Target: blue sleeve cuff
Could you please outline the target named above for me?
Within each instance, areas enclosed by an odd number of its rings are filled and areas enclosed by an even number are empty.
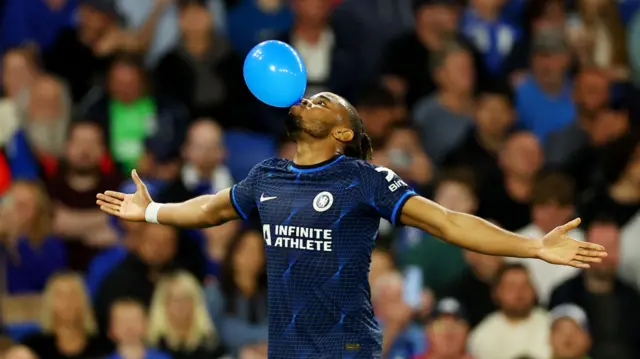
[[[235,192],[237,184],[232,187],[232,188],[230,192],[231,202],[233,206],[236,211],[241,217],[242,219],[247,220],[247,217],[239,205],[236,198]]]
[[[401,225],[402,224],[398,222],[398,217],[401,213],[402,212],[402,208],[408,199],[416,195],[415,191],[411,190],[406,192],[400,197],[400,198],[395,205],[391,216],[391,223],[395,226]]]

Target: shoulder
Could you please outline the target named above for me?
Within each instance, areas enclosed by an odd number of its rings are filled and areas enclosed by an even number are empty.
[[[275,158],[270,158],[262,161],[254,166],[250,172],[250,176],[259,174],[264,173],[275,170],[286,170],[291,163],[291,161],[286,159],[277,158],[273,157]]]
[[[433,111],[441,108],[441,106],[437,96],[435,94],[430,96],[424,97],[417,102],[414,108],[414,119],[422,119],[429,115]]]

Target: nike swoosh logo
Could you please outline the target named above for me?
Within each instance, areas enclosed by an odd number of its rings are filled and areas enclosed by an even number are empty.
[[[262,202],[275,199],[277,198],[277,196],[269,197],[264,197],[264,193],[263,193],[260,198],[260,202]]]

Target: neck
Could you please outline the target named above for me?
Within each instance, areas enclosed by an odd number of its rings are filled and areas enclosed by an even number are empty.
[[[212,44],[211,39],[211,34],[207,32],[207,33],[198,34],[194,34],[184,37],[183,42],[184,47],[191,55],[196,57],[200,57],[204,56]]]
[[[499,135],[492,135],[481,131],[477,131],[476,137],[480,145],[486,150],[491,153],[497,153],[502,147],[505,141],[505,136]]]
[[[333,146],[329,146],[327,142],[329,141],[333,141],[333,139],[328,138],[323,140],[314,140],[312,141],[298,140],[296,144],[296,153],[294,156],[293,161],[296,165],[300,165],[304,166],[313,165],[326,161],[335,156],[337,149]]]
[[[611,276],[599,276],[587,271],[585,277],[585,286],[588,292],[598,294],[604,294],[613,292],[614,282],[614,278]]]
[[[544,92],[549,95],[554,96],[559,94],[562,90],[564,86],[564,81],[565,80],[561,79],[557,81],[547,82],[542,82],[538,81],[538,84],[543,91]]]
[[[531,196],[533,184],[531,179],[513,175],[505,174],[505,185],[507,192],[511,198],[519,202],[525,202],[529,200]]]
[[[256,281],[254,277],[247,274],[242,275],[236,274],[234,278],[236,284],[240,290],[244,293],[248,295],[253,295],[256,289]]]
[[[78,192],[85,192],[92,189],[96,187],[99,180],[99,177],[94,173],[88,173],[84,174],[69,172],[66,177],[68,185],[74,190]]]
[[[609,188],[609,194],[616,202],[625,204],[629,204],[636,203],[640,201],[640,187],[628,180],[622,179]]]
[[[145,355],[146,349],[142,341],[137,343],[130,343],[122,344],[118,345],[117,350],[121,357],[127,359],[143,359]]]
[[[324,24],[314,24],[302,22],[298,22],[295,26],[293,32],[296,36],[300,38],[306,42],[310,44],[314,44],[318,43],[325,28]]]
[[[486,21],[493,21],[497,19],[499,15],[499,13],[496,8],[486,7],[477,7],[474,9],[479,18],[480,18]]]
[[[444,107],[455,113],[471,113],[473,106],[473,102],[471,98],[466,94],[461,93],[453,91],[442,91],[439,96],[440,102]]]

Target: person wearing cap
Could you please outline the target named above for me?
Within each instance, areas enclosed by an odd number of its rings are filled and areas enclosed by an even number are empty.
[[[574,304],[563,304],[556,307],[550,312],[551,322],[551,336],[550,338],[552,353],[551,359],[589,359],[588,354],[591,344],[591,338],[589,333],[587,316],[583,309]]]
[[[453,37],[471,52],[473,56],[473,64],[475,68],[476,83],[483,83],[484,77],[482,56],[469,41],[457,32],[460,2],[456,0],[413,0],[413,7],[416,25],[414,30],[398,37],[390,42],[384,52],[385,55],[382,62],[382,75],[385,82],[396,94],[405,97],[407,106],[411,109],[419,99],[433,93],[437,87],[431,69],[424,65],[431,62],[431,57],[442,49],[446,42]]]
[[[449,297],[445,297],[437,302],[434,311],[425,328],[429,347],[426,353],[416,356],[412,359],[472,359],[472,357],[467,351],[467,339],[469,331],[469,326],[465,310],[460,303],[456,299]]]
[[[568,71],[571,59],[570,52],[565,40],[563,30],[549,27],[536,30],[533,37],[531,67],[531,72],[516,89],[516,108],[518,115],[518,127],[533,132],[543,144],[549,134],[570,124],[575,120],[576,112],[573,100],[572,82],[568,77]]]

